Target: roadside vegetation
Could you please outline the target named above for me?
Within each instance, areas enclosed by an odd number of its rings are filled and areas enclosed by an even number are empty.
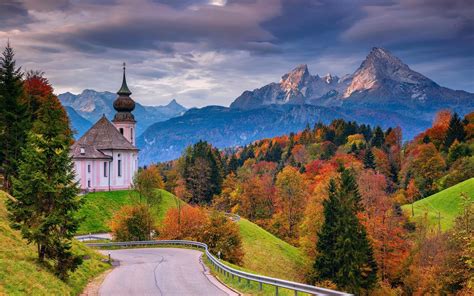
[[[5,203],[7,199],[5,192],[0,191],[0,295],[76,295],[80,294],[88,282],[109,268],[110,264],[103,262],[104,257],[96,252],[86,247],[81,243],[77,242],[73,242],[72,251],[83,259],[83,263],[74,272],[70,273],[69,278],[65,281],[60,280],[55,276],[54,271],[49,264],[40,264],[37,259],[36,249],[34,245],[28,244],[21,236],[19,232],[11,228]]]

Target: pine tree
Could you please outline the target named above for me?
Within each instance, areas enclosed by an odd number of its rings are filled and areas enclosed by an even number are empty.
[[[72,134],[69,128],[67,116],[58,99],[52,93],[38,110],[37,119],[28,135],[28,139],[25,147],[22,152],[19,167],[18,176],[13,179],[13,194],[17,201],[9,201],[8,206],[13,227],[20,230],[24,238],[30,243],[36,244],[40,263],[48,259],[55,263],[55,273],[62,279],[66,279],[69,270],[75,270],[81,262],[81,258],[73,254],[71,250],[71,240],[79,225],[76,212],[81,207],[81,200],[78,196],[78,189],[77,184],[74,180],[73,163],[69,153],[72,140]]]
[[[444,151],[448,151],[451,146],[454,142],[456,140],[460,141],[458,142],[463,142],[466,136],[465,130],[460,118],[459,117],[457,113],[455,113],[451,118],[444,142]]]
[[[369,169],[375,169],[375,158],[373,153],[371,149],[369,148],[368,148],[365,153],[363,160],[364,166],[364,168]]]
[[[352,174],[347,170],[342,170],[340,183],[339,187],[334,180],[331,180],[328,189],[328,199],[323,202],[324,208],[325,221],[318,235],[317,249],[319,254],[315,261],[314,266],[317,281],[329,280],[335,283],[339,288],[355,294],[360,294],[364,290],[370,290],[376,282],[377,278],[377,266],[375,261],[371,244],[367,237],[365,227],[359,222],[356,211],[360,210],[360,196],[356,182]]]
[[[30,127],[28,111],[27,105],[22,102],[23,86],[21,69],[16,67],[13,50],[8,43],[0,60],[0,165],[4,171],[5,187],[7,191],[11,192],[11,181],[12,177],[16,176],[18,171],[18,162],[21,155],[21,150],[24,146],[26,141],[28,131]]]
[[[384,142],[384,135],[383,131],[380,126],[377,126],[374,132],[374,135],[372,139],[371,144],[374,147],[378,147],[378,148],[382,147],[382,146]]]

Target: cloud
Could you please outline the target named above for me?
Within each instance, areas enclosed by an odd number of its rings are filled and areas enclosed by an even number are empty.
[[[45,71],[58,92],[79,92],[86,88],[114,91],[120,86],[122,61],[127,62],[130,87],[136,100],[144,104],[157,105],[164,104],[174,98],[189,107],[213,104],[227,105],[244,91],[277,81],[297,64],[307,63],[312,74],[324,75],[329,72],[338,75],[350,74],[359,66],[372,46],[386,47],[414,69],[447,87],[474,91],[473,76],[474,28],[473,7],[468,0],[358,0],[171,0],[43,0],[0,0],[0,42],[4,44],[9,38],[16,51],[19,64],[25,69],[39,69]]]

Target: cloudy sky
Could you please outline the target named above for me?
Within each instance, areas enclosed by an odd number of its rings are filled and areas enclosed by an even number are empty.
[[[228,105],[245,90],[259,87],[274,81],[300,63],[308,64],[311,73],[323,75],[329,73],[340,75],[351,73],[357,68],[373,46],[386,47],[411,67],[444,86],[474,92],[474,5],[468,0],[228,0],[0,0],[0,46],[4,46],[9,39],[16,52],[18,62],[26,70],[43,70],[53,84],[57,93],[68,92],[78,93],[85,89],[115,91],[120,87],[122,61],[127,63],[128,82],[135,100],[147,105],[162,105],[175,98],[185,106]]]

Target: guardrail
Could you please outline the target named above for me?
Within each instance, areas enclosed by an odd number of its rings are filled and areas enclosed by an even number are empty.
[[[226,276],[232,276],[232,278],[237,277],[240,282],[242,278],[249,282],[252,281],[259,283],[259,289],[262,290],[262,285],[265,284],[275,286],[275,295],[279,294],[279,288],[286,288],[294,291],[296,296],[299,291],[315,295],[329,295],[333,296],[347,295],[351,295],[351,294],[295,282],[264,276],[254,274],[241,271],[228,266],[224,264],[209,251],[208,246],[204,243],[194,241],[180,240],[154,240],[152,241],[142,241],[120,242],[98,243],[85,244],[90,247],[125,247],[136,246],[159,245],[167,245],[190,246],[204,249],[207,257],[216,270]]]

